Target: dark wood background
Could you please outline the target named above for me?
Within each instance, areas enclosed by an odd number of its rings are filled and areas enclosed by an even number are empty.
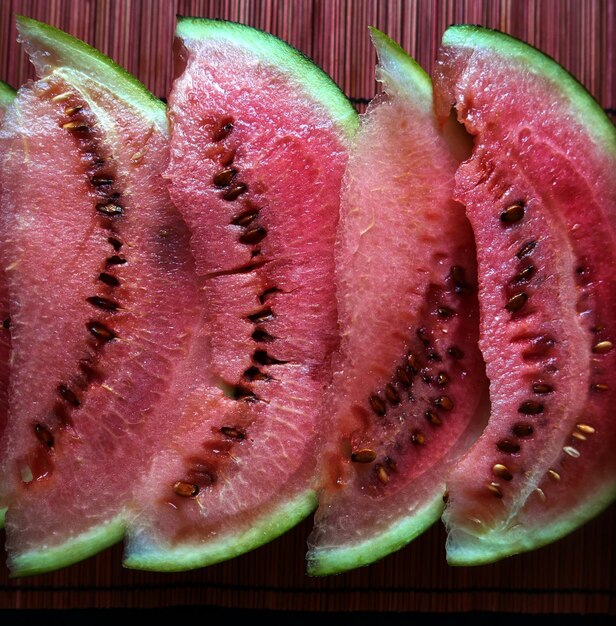
[[[217,566],[178,574],[156,574],[122,570],[119,546],[75,566],[43,576],[11,581],[0,567],[0,608],[164,607],[186,605],[313,611],[378,611],[437,612],[494,611],[514,613],[583,613],[616,615],[616,509],[614,505],[595,520],[563,540],[534,552],[478,568],[451,568],[444,562],[444,530],[439,524],[403,550],[367,568],[324,579],[308,578],[304,572],[305,543],[312,522],[308,520],[276,541],[253,552]],[[393,37],[430,72],[442,31],[450,23],[477,23],[509,32],[546,51],[578,78],[613,117],[616,112],[616,2],[584,0],[408,0],[0,0],[0,78],[17,87],[33,75],[28,62],[15,40],[14,15],[23,14],[53,24],[89,42],[135,74],[157,95],[164,98],[171,84],[171,46],[176,14],[225,18],[251,24],[278,35],[315,60],[333,77],[361,111],[375,92],[374,75],[375,56],[369,41],[367,25],[374,25]]]

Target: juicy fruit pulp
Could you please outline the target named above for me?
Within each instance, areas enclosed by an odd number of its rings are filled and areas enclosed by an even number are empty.
[[[329,379],[329,357],[337,342],[333,271],[333,245],[338,218],[340,182],[346,161],[348,136],[353,132],[357,118],[353,108],[331,80],[307,59],[273,36],[238,24],[186,18],[178,23],[177,62],[183,68],[170,93],[171,157],[168,173],[172,197],[192,231],[191,245],[208,309],[202,331],[208,338],[208,353],[200,367],[208,372],[207,393],[197,389],[167,446],[158,456],[138,494],[125,563],[131,567],[170,570],[201,566],[232,557],[268,541],[294,525],[314,508],[315,443],[322,391]]]
[[[1,137],[3,156],[4,254],[8,264],[13,350],[10,399],[11,417],[3,446],[4,477],[3,496],[8,500],[7,543],[12,574],[35,573],[77,561],[118,540],[123,535],[124,509],[139,471],[146,466],[164,431],[166,416],[153,411],[160,397],[166,393],[176,360],[182,355],[199,311],[187,230],[170,201],[161,174],[168,150],[164,107],[140,85],[102,55],[68,35],[24,17],[18,21],[19,31],[42,79],[23,88],[5,121]]]
[[[6,427],[8,408],[9,359],[10,355],[10,325],[8,291],[3,262],[0,271],[0,383],[0,439]],[[16,92],[8,85],[0,80],[0,125],[4,117],[5,111],[15,98]],[[0,528],[4,525],[5,508],[0,507]],[[0,163],[2,158],[0,154]]]
[[[330,574],[369,563],[403,546],[441,517],[447,469],[480,433],[485,421],[478,410],[485,383],[478,343],[476,280],[472,234],[462,206],[451,200],[456,165],[445,138],[439,133],[432,107],[432,91],[430,79],[406,53],[379,31],[372,31],[379,58],[378,74],[388,97],[378,97],[370,106],[357,135],[346,173],[336,260],[336,274],[342,344],[334,363],[336,375],[326,398],[327,413],[323,459],[324,480],[308,555],[308,571],[312,574]]]
[[[557,64],[529,46],[501,34],[472,26],[449,28],[444,38],[435,79],[438,111],[445,118],[453,101],[459,118],[475,139],[472,158],[461,166],[456,176],[456,197],[465,204],[475,232],[480,280],[481,345],[491,383],[492,416],[485,432],[448,480],[449,500],[444,519],[449,531],[448,560],[456,564],[484,563],[547,543],[574,529],[604,508],[616,495],[616,457],[613,452],[616,424],[612,416],[616,390],[612,383],[616,354],[612,348],[616,335],[616,181],[616,130],[591,97]]]

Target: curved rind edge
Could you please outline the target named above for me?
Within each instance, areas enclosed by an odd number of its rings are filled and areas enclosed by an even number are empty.
[[[4,108],[8,106],[12,102],[16,95],[16,91],[12,87],[6,83],[0,80],[0,107]]]
[[[34,551],[25,552],[15,557],[9,557],[8,562],[11,578],[40,574],[65,567],[90,557],[122,540],[125,532],[124,516],[120,515],[81,534],[64,542],[63,544],[46,549],[39,548]]]
[[[423,533],[439,519],[444,508],[443,497],[445,491],[444,487],[424,508],[394,523],[384,532],[367,540],[342,547],[316,549],[309,553],[307,559],[307,574],[313,576],[323,576],[336,574],[369,565],[399,550]]]
[[[503,32],[476,25],[461,24],[449,26],[445,31],[442,40],[442,47],[477,48],[489,49],[493,52],[501,53],[507,58],[518,58],[523,60],[525,69],[530,69],[550,79],[567,97],[582,118],[586,120],[584,124],[590,134],[612,152],[616,151],[616,128],[601,106],[585,87],[571,74],[553,58],[531,45]]]
[[[204,567],[228,560],[264,545],[290,530],[316,509],[316,495],[314,491],[308,491],[289,501],[284,503],[266,516],[254,521],[248,531],[238,534],[231,534],[224,537],[218,536],[212,541],[200,543],[184,544],[180,547],[162,546],[149,546],[137,547],[138,541],[128,536],[123,564],[126,568],[164,572],[182,571]]]
[[[556,541],[575,531],[605,510],[616,498],[616,484],[609,484],[590,502],[585,503],[575,509],[566,511],[566,517],[561,517],[554,523],[543,526],[538,530],[533,528],[531,533],[527,529],[507,531],[500,542],[489,541],[489,534],[485,538],[467,533],[457,531],[464,539],[465,547],[461,549],[453,549],[451,544],[456,540],[449,534],[446,546],[448,564],[454,566],[472,566],[488,564],[510,556],[537,549]]]
[[[163,102],[150,93],[138,79],[95,48],[61,30],[33,19],[17,15],[16,20],[20,41],[24,44],[39,75],[43,77],[53,72],[59,66],[49,61],[47,54],[39,54],[40,49],[53,53],[64,67],[84,75],[106,88],[111,88],[116,96],[135,107],[149,120],[155,123],[163,132],[167,133],[166,107]],[[74,80],[78,82],[77,76]]]
[[[381,31],[374,27],[369,27],[370,35],[377,54],[379,63],[376,74],[378,81],[384,83],[385,91],[389,93],[393,89],[404,92],[406,96],[413,98],[414,103],[421,106],[422,110],[427,113],[432,111],[433,99],[432,81],[430,77],[420,65],[399,45]]]
[[[188,17],[178,17],[176,32],[176,36],[185,41],[221,40],[225,39],[235,45],[246,49],[269,65],[275,65],[290,75],[304,88],[306,93],[325,108],[335,122],[349,138],[353,136],[358,124],[358,114],[352,104],[332,78],[310,59],[297,49],[274,35],[247,25],[222,20]]]

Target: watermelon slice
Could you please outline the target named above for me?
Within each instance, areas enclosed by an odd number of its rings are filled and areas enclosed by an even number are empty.
[[[339,212],[339,190],[346,161],[348,141],[356,126],[356,111],[327,75],[297,51],[271,35],[236,23],[181,18],[177,26],[176,61],[181,70],[170,95],[171,159],[167,172],[172,197],[191,229],[191,246],[208,308],[203,331],[210,338],[206,357],[187,363],[187,378],[198,378],[170,393],[182,413],[167,447],[157,457],[136,496],[135,517],[130,526],[125,565],[138,569],[178,570],[202,566],[233,557],[274,538],[308,515],[317,504],[313,486],[322,391],[330,378],[330,356],[337,343],[333,248]]]
[[[176,362],[185,354],[201,310],[185,224],[171,203],[161,173],[169,155],[165,108],[141,84],[92,48],[66,34],[31,19],[18,18],[19,34],[42,79],[21,89],[1,131],[4,247],[9,285],[13,349],[10,397],[10,418],[3,447],[3,496],[9,507],[6,524],[9,565],[13,575],[31,574],[73,563],[121,539],[124,531],[124,505],[165,431],[166,417],[153,409],[170,387]]]
[[[400,47],[374,28],[371,35],[379,57],[377,75],[387,95],[372,101],[355,142],[346,175],[337,252],[337,279],[342,343],[335,362],[335,379],[327,395],[327,438],[323,461],[324,479],[313,533],[309,539],[308,572],[317,575],[331,574],[370,563],[403,546],[436,521],[443,511],[446,473],[456,458],[478,437],[485,423],[485,412],[478,411],[486,383],[477,343],[478,333],[475,255],[471,229],[462,206],[451,200],[457,162],[446,139],[438,130],[432,107],[431,79]]]
[[[470,565],[489,562],[548,543],[568,533],[606,507],[616,497],[616,420],[612,417],[615,401],[616,333],[616,129],[588,93],[567,72],[542,53],[511,37],[474,26],[458,26],[446,30],[435,76],[438,112],[445,120],[454,102],[459,120],[474,137],[473,155],[456,174],[456,197],[465,204],[477,240],[481,307],[481,345],[491,383],[492,414],[485,433],[453,472],[448,482],[449,502],[443,518],[449,530],[447,547],[449,563]]]
[[[5,272],[2,265],[0,268],[0,320],[2,324],[0,328],[0,439],[5,431],[8,409],[9,358],[10,354],[10,321],[9,312],[8,291]],[[0,125],[2,122],[6,110],[15,98],[16,92],[7,84],[0,80]],[[6,511],[6,507],[0,507],[0,527],[4,526],[4,518]]]

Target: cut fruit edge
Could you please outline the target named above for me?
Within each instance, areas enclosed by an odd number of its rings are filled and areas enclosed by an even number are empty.
[[[197,544],[186,544],[180,547],[162,546],[150,547],[145,542],[142,546],[138,534],[132,539],[129,535],[127,552],[133,551],[122,560],[125,567],[135,569],[168,572],[199,568],[228,560],[257,548],[277,538],[291,529],[313,512],[316,506],[316,494],[312,491],[308,491],[252,522],[250,529],[240,533],[228,535],[217,535],[215,539]]]

